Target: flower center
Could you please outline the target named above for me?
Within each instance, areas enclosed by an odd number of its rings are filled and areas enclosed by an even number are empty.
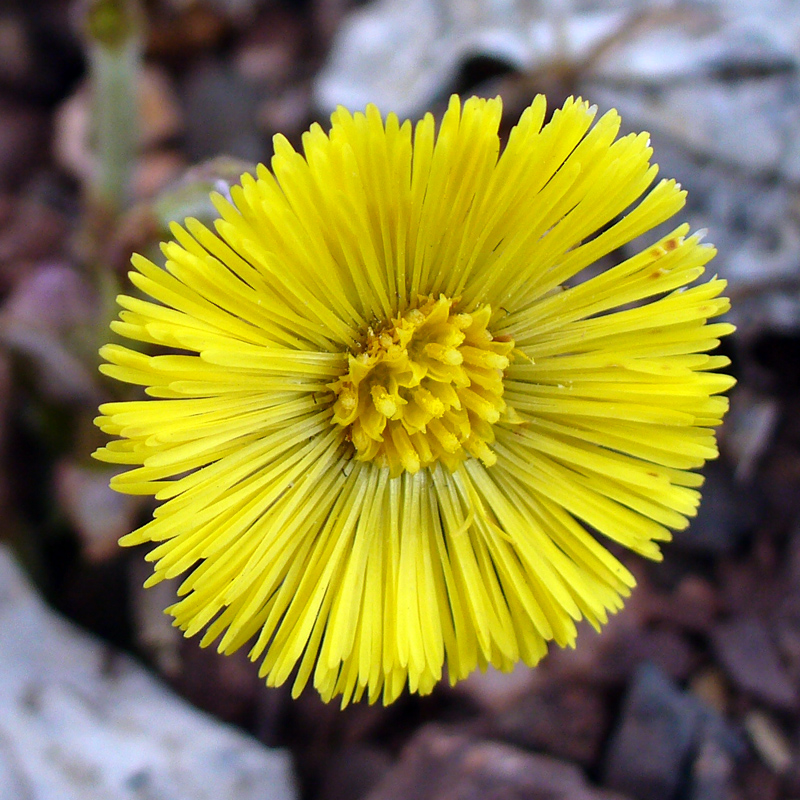
[[[349,356],[349,372],[329,387],[336,393],[333,422],[347,428],[359,460],[374,461],[389,468],[393,478],[405,470],[412,473],[440,461],[453,471],[461,461],[472,455],[490,467],[497,458],[489,447],[494,440],[493,426],[507,410],[503,396],[503,371],[507,368],[514,343],[510,338],[495,339],[487,329],[492,310],[488,304],[470,314],[453,312],[454,301],[442,295],[438,299],[422,298],[421,305],[378,329],[370,328],[361,353]]]

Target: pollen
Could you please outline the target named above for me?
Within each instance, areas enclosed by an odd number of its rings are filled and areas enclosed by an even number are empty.
[[[422,297],[416,307],[374,329],[369,328],[361,352],[348,355],[349,372],[328,387],[337,394],[332,423],[347,428],[358,459],[389,468],[392,478],[406,471],[413,474],[440,461],[453,472],[464,459],[474,456],[487,466],[495,464],[493,425],[502,418],[507,420],[515,415],[503,399],[503,373],[509,366],[515,342],[507,336],[494,338],[488,327],[493,314],[490,305],[484,305],[470,313],[458,312],[458,302],[441,294],[438,298]]]

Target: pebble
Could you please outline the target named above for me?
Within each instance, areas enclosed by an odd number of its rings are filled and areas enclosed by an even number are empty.
[[[715,738],[706,738],[699,745],[697,755],[693,764],[690,777],[690,785],[687,800],[731,800],[734,796],[735,762],[728,751]]]
[[[690,691],[703,703],[722,715],[727,712],[729,703],[729,692],[725,677],[721,670],[713,665],[695,673],[689,684]]]
[[[182,91],[185,103],[186,125],[185,150],[188,160],[195,162],[224,155],[256,162],[264,161],[266,153],[266,147],[257,129],[256,120],[258,94],[253,86],[246,81],[233,66],[215,59],[205,59],[192,67],[183,80]]]
[[[0,95],[0,191],[15,190],[28,181],[34,171],[45,162],[49,132],[47,115],[42,111],[28,104],[16,101]]]
[[[372,791],[367,794],[365,800],[452,800],[485,800],[489,797],[504,798],[523,798],[527,800],[624,800],[620,795],[591,787],[582,772],[575,766],[548,756],[531,753],[497,742],[475,740],[437,725],[429,725],[422,728],[405,748],[398,763]]]
[[[733,684],[741,691],[778,710],[793,713],[798,707],[798,691],[781,660],[775,644],[764,622],[759,618],[752,616],[739,616],[717,626],[712,633],[712,642],[719,661]]]
[[[256,116],[259,127],[270,138],[276,133],[280,133],[286,136],[291,141],[296,141],[300,139],[303,132],[307,127],[311,116],[309,90],[307,85],[301,83],[289,87],[278,93],[268,95],[259,105]]]
[[[712,628],[719,609],[719,601],[716,590],[707,579],[696,574],[689,574],[682,578],[674,590],[668,593],[652,589],[642,594],[648,621],[652,623],[666,623],[686,632],[706,634]]]
[[[739,487],[752,481],[763,457],[768,450],[780,419],[780,404],[776,399],[744,387],[736,387],[731,394],[731,405],[721,437],[725,445],[725,452],[735,469],[734,480]],[[767,320],[767,316],[759,318],[753,327],[761,328]],[[747,332],[737,328],[737,336],[741,342]],[[798,314],[796,327],[800,328],[800,312]]]
[[[704,469],[705,481],[702,491],[702,500],[697,514],[688,528],[673,532],[673,544],[688,553],[709,556],[719,556],[732,553],[738,548],[757,524],[760,509],[750,493],[744,495],[736,485],[725,462],[714,461],[708,463]]]
[[[511,672],[502,672],[490,665],[485,671],[475,671],[464,680],[457,684],[455,691],[493,717],[502,714],[520,702],[537,684],[540,673],[535,669],[518,663]]]
[[[38,388],[46,398],[59,403],[98,403],[100,396],[94,371],[95,343],[89,340],[96,311],[94,293],[77,270],[62,262],[38,263],[31,272],[16,283],[0,312],[0,326],[3,342],[16,355],[25,359],[33,370]]]
[[[51,205],[34,197],[16,195],[15,201],[8,208],[8,213],[0,215],[0,291],[6,292],[31,271],[35,264],[63,252],[69,230],[69,224],[64,215]]]
[[[638,668],[623,705],[617,729],[612,734],[607,754],[604,775],[606,784],[613,789],[627,793],[639,800],[673,800],[678,794],[681,780],[691,762],[692,749],[701,724],[701,717],[697,704],[675,686],[662,671],[646,663]]]
[[[143,154],[138,161],[132,177],[132,194],[135,200],[146,200],[156,197],[160,192],[173,184],[181,175],[187,167],[185,159],[177,151],[166,149],[162,149]]]
[[[64,459],[55,466],[55,488],[59,506],[79,538],[86,560],[99,562],[118,554],[118,539],[136,527],[136,518],[142,507],[141,498],[120,494],[111,490],[109,486],[109,479],[120,470],[92,464],[88,466],[69,459]]]
[[[771,717],[759,710],[752,710],[746,715],[744,721],[744,727],[756,752],[764,764],[777,774],[781,774],[787,771],[792,763],[792,751],[789,743],[779,727]]]
[[[539,684],[491,721],[493,736],[526,749],[542,752],[588,767],[594,765],[598,760],[609,723],[609,714],[605,692],[585,683],[577,682],[568,683],[562,679]]]
[[[0,2],[0,85],[9,90],[15,97],[42,107],[49,106],[65,94],[84,69],[79,42],[69,18],[72,11],[70,4],[49,0],[38,0],[38,2]]]
[[[315,800],[351,800],[364,797],[379,783],[392,767],[393,761],[387,752],[377,747],[359,743],[345,745],[333,754],[319,780],[319,790]]]
[[[296,15],[288,13],[286,9],[277,6],[265,10],[252,25],[248,26],[234,56],[234,63],[240,74],[249,81],[258,84],[266,89],[275,90],[286,85],[297,68],[298,57],[308,33],[301,21]]]

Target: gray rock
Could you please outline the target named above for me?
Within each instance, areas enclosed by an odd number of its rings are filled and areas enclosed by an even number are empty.
[[[508,745],[485,741],[476,741],[434,724],[421,729],[407,746],[398,763],[365,799],[372,800],[483,800],[487,798],[513,798],[517,800],[625,800],[620,795],[590,787],[581,771],[573,765],[550,757],[526,752]]]
[[[726,747],[715,737],[708,737],[702,741],[698,749],[698,753],[692,768],[690,791],[687,800],[732,800],[734,793],[735,760]]]
[[[5,97],[0,97],[0,173],[0,190],[8,191],[28,180],[31,174],[40,167],[47,149],[48,131],[48,121],[46,115],[34,107],[12,101]],[[0,39],[0,51],[3,43]],[[0,27],[0,38],[3,31]]]
[[[759,518],[759,504],[749,494],[745,497],[735,484],[725,465],[719,462],[710,462],[703,471],[706,479],[703,490],[703,500],[696,516],[688,528],[674,533],[674,543],[686,552],[714,556],[729,554],[735,550],[756,525]]]
[[[539,683],[493,719],[491,731],[499,738],[527,749],[540,751],[589,767],[597,761],[607,727],[608,715],[604,694],[601,690],[584,682],[568,682],[562,679]]]
[[[284,751],[267,749],[249,737],[215,721],[176,697],[129,658],[117,653],[47,609],[28,584],[6,548],[0,547],[0,724],[0,797],[4,800],[218,800],[293,800],[295,793],[289,757]]]
[[[620,724],[610,741],[605,770],[605,783],[613,789],[628,793],[639,800],[674,800],[684,775],[690,766],[693,746],[701,724],[701,713],[696,702],[683,693],[656,667],[646,664],[638,669],[622,709]]]
[[[258,104],[258,92],[232,67],[215,60],[207,60],[192,67],[187,74],[182,87],[185,99],[186,137],[186,152],[192,163],[222,155],[230,156],[248,161],[259,162],[266,158],[266,148],[257,128],[256,120]]]
[[[718,658],[729,677],[737,688],[779,710],[793,713],[798,707],[798,691],[781,659],[776,646],[764,622],[753,616],[738,616],[716,627],[712,635],[712,641]]]

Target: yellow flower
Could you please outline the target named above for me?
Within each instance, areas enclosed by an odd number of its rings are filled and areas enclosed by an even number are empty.
[[[729,360],[707,354],[733,326],[707,321],[727,311],[721,279],[695,284],[716,251],[682,225],[640,253],[581,282],[572,279],[680,210],[685,195],[673,180],[656,183],[647,134],[618,137],[619,117],[613,110],[594,122],[595,108],[572,98],[545,125],[545,98],[537,96],[500,149],[501,101],[453,98],[437,132],[431,114],[414,126],[369,107],[364,115],[337,110],[329,134],[316,125],[303,137],[304,156],[276,136],[272,172],[262,166],[226,198],[213,197],[220,215],[215,233],[190,218],[163,247],[165,269],[134,255],[131,281],[153,301],[121,295],[116,334],[171,350],[152,356],[113,343],[102,349],[104,374],[145,387],[150,399],[104,404],[97,424],[116,439],[95,454],[100,459],[132,467],[111,484],[121,492],[153,495],[161,502],[152,521],[122,540],[125,545],[154,542],[152,584],[189,572],[169,613],[187,636],[201,631],[226,654],[248,643],[270,686],[293,675],[295,694],[311,680],[324,699],[393,701],[404,688],[429,693],[446,669],[451,683],[490,663],[504,670],[541,660],[550,642],[572,647],[581,617],[598,628],[635,584],[629,572],[598,541],[598,533],[650,558],[660,558],[658,545],[696,513],[702,479],[694,470],[717,454],[713,429],[724,415],[731,378],[712,372]]]

